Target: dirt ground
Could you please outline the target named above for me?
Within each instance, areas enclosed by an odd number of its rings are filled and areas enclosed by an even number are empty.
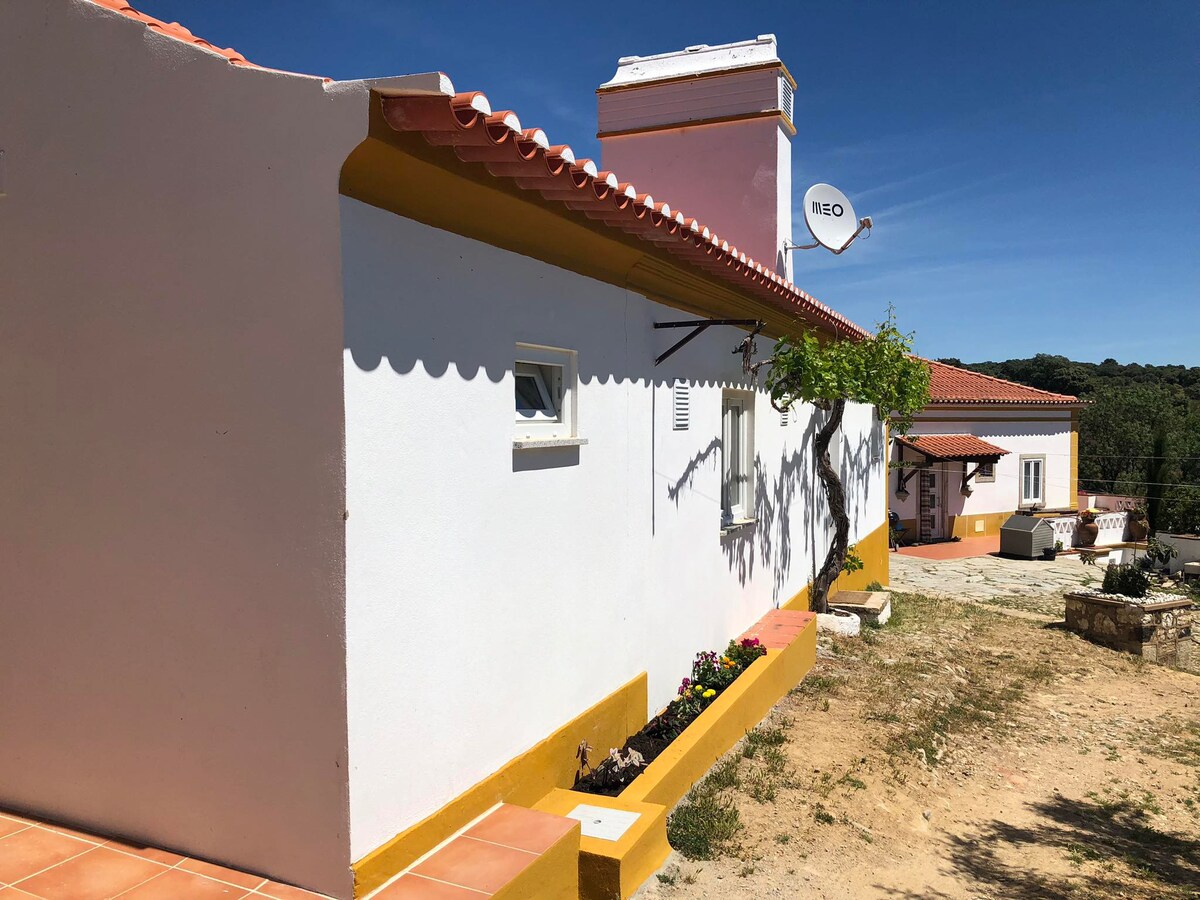
[[[671,823],[672,858],[636,895],[640,900],[700,898],[1200,898],[1200,677],[1163,668],[1088,643],[1039,617],[1009,615],[991,605],[897,594],[893,622],[858,639],[821,639],[818,665],[746,742],[730,753],[675,811]]]

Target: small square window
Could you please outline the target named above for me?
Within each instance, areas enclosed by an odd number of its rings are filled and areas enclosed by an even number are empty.
[[[517,344],[513,370],[515,441],[540,443],[549,440],[558,441],[577,438],[576,384],[577,380],[577,354],[573,351],[528,344]]]
[[[995,482],[995,463],[980,463],[974,480],[979,483],[991,483]]]

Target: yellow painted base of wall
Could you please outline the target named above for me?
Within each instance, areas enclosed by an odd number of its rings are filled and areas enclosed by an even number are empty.
[[[531,807],[552,790],[572,786],[577,771],[576,750],[582,740],[599,749],[619,746],[648,721],[647,675],[642,673],[615,692],[429,816],[399,834],[352,865],[356,897],[363,897],[406,868],[497,804],[503,802]]]
[[[581,740],[596,748],[620,746],[648,721],[647,675],[642,674],[444,806],[354,863],[355,897],[364,897],[502,801],[532,808],[557,789],[566,790],[573,784],[577,770],[575,752]],[[815,661],[815,623],[783,651],[773,651],[752,666],[699,717],[620,797],[620,801],[662,806],[665,815],[729,748],[764,717],[774,703],[803,678]],[[831,590],[831,598],[840,590],[863,590],[871,581],[888,582],[889,549],[886,523],[856,543],[856,551],[865,563],[862,571],[840,575]],[[810,586],[803,588],[783,608],[808,610]],[[640,856],[619,863],[622,885],[638,871]],[[588,864],[598,872],[606,871],[602,860]]]
[[[951,536],[962,539],[975,537],[994,536],[999,535],[1001,526],[1013,515],[1010,511],[972,515],[950,516],[950,532]],[[979,528],[981,522],[983,527]]]
[[[833,599],[840,590],[863,590],[871,583],[877,581],[882,585],[888,585],[890,576],[890,550],[888,540],[888,526],[886,522],[855,544],[856,552],[864,563],[864,568],[856,572],[841,574],[830,588],[829,599]],[[811,582],[781,607],[785,609],[806,611],[811,609]]]
[[[639,820],[616,842],[585,836],[581,839],[578,866],[579,900],[622,900],[629,897],[663,864],[670,852],[666,831],[667,808],[661,805],[565,790],[555,790],[537,804],[536,809],[563,816],[582,804],[639,813]]]

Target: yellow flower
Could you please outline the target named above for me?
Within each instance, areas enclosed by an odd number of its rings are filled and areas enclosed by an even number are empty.
[[[694,689],[696,693],[701,693],[705,690],[704,689],[703,685],[696,685]]]
[[[706,699],[712,698],[716,695],[716,691],[713,689],[709,689],[704,692],[702,696]]]

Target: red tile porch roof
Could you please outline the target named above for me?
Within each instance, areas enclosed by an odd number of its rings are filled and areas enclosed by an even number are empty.
[[[916,450],[933,460],[970,461],[981,459],[997,459],[1004,455],[1008,455],[1009,451],[989,443],[969,434],[947,434],[943,435],[896,436],[897,442]]]
[[[600,172],[591,160],[577,159],[569,145],[552,145],[542,129],[523,127],[512,111],[493,112],[487,97],[477,92],[390,96],[384,99],[385,118],[394,130],[420,133],[430,144],[451,147],[461,162],[483,165],[490,174],[586,218],[659,246],[693,266],[713,275],[784,313],[854,340],[870,333],[764,265],[751,258],[710,227],[625,182],[612,172]],[[166,23],[138,11],[123,0],[89,0],[98,5],[130,17],[163,34],[224,56],[233,64],[261,68],[234,50],[218,48],[177,23]]]
[[[927,360],[931,375],[930,391],[932,404],[989,404],[1050,405],[1083,405],[1077,397],[1045,391],[942,363]]]

